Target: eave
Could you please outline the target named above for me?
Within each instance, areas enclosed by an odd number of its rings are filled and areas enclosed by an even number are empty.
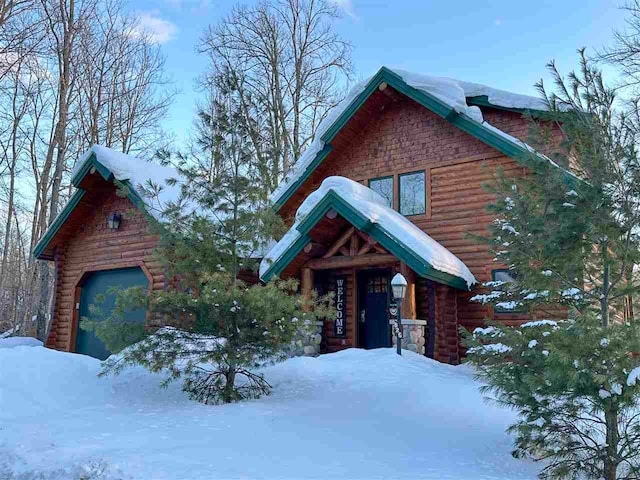
[[[286,267],[303,249],[311,240],[309,233],[328,211],[333,209],[359,230],[366,233],[392,254],[405,263],[420,276],[461,290],[470,290],[464,279],[436,269],[418,255],[399,238],[393,235],[379,224],[372,222],[333,191],[329,191],[315,206],[300,223],[295,226],[300,235],[284,254],[271,265],[261,278],[265,282],[276,276],[280,275]]]
[[[53,256],[46,253],[47,248],[85,195],[88,191],[80,186],[87,175],[91,174],[95,172],[99,173],[105,181],[117,184],[126,190],[128,199],[133,203],[136,208],[144,210],[145,205],[143,200],[128,181],[120,181],[116,180],[112,172],[98,161],[95,154],[93,152],[90,157],[76,173],[72,176],[71,183],[76,189],[64,207],[35,246],[33,252],[35,258],[41,260],[53,260]]]
[[[478,122],[465,114],[458,112],[449,105],[433,95],[409,86],[399,75],[383,66],[372,78],[363,90],[349,105],[328,129],[324,132],[320,138],[324,145],[300,176],[288,186],[284,193],[273,203],[276,211],[283,207],[293,195],[306,181],[320,164],[331,152],[334,148],[331,143],[336,136],[375,91],[384,83],[413,100],[450,123],[509,157],[527,162],[531,157],[543,161],[549,161],[546,157],[527,148],[520,142],[502,135],[483,123]],[[481,102],[483,97],[471,97]],[[567,177],[572,175],[567,171]]]

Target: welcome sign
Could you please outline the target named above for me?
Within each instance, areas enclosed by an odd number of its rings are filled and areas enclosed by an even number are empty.
[[[346,277],[340,276],[335,278],[335,291],[334,304],[336,311],[336,317],[334,325],[334,337],[346,337],[346,306],[347,284]]]

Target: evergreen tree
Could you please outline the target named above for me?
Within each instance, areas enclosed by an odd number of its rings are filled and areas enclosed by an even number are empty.
[[[305,298],[297,294],[297,281],[276,279],[265,285],[250,285],[241,280],[243,274],[256,270],[258,257],[274,234],[282,230],[282,222],[266,202],[267,194],[251,156],[246,128],[238,104],[233,101],[234,79],[232,75],[221,75],[218,79],[220,91],[226,93],[217,97],[213,107],[199,113],[200,119],[208,124],[212,137],[203,139],[199,143],[215,149],[215,154],[202,156],[198,162],[178,158],[178,170],[187,181],[183,185],[181,198],[164,208],[165,224],[156,226],[161,237],[156,257],[165,265],[168,278],[175,279],[173,287],[163,292],[154,292],[148,300],[152,316],[160,316],[163,322],[178,325],[179,329],[166,327],[106,361],[104,373],[118,372],[127,365],[140,364],[154,371],[169,371],[169,380],[184,377],[183,388],[193,398],[205,403],[227,403],[268,394],[271,388],[263,376],[254,370],[267,363],[284,357],[296,331],[308,322],[330,314],[329,299]],[[163,186],[149,184],[148,197],[157,196]],[[210,162],[216,162],[214,175]]]
[[[551,94],[541,82],[538,86],[550,109],[534,129],[531,142],[540,149],[549,145],[550,125],[557,125],[565,135],[561,150],[546,161],[531,155],[518,160],[528,167],[526,176],[513,178],[499,171],[490,190],[497,197],[490,209],[498,218],[485,238],[498,260],[515,272],[514,282],[488,282],[489,293],[477,295],[474,299],[506,310],[526,309],[536,318],[549,305],[565,305],[571,319],[560,323],[540,319],[516,329],[497,325],[468,334],[469,360],[478,367],[478,374],[498,402],[517,408],[522,417],[511,429],[517,436],[515,454],[548,461],[541,476],[551,478],[640,478],[640,425],[637,414],[640,389],[636,384],[640,333],[627,299],[640,290],[634,268],[639,262],[638,235],[640,223],[640,164],[636,147],[638,110],[624,107],[582,51],[580,71],[563,78],[552,63],[549,67],[557,86]]]
[[[146,307],[147,302],[148,288],[138,286],[125,289],[121,287],[110,287],[106,294],[115,296],[115,303],[108,315],[104,312],[102,306],[106,299],[104,294],[96,295],[96,304],[89,305],[89,317],[82,317],[79,325],[82,330],[93,332],[104,344],[107,350],[113,353],[118,353],[127,347],[146,338],[147,333],[143,322],[129,320],[131,312]]]

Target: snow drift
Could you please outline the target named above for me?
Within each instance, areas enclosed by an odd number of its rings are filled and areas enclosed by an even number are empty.
[[[35,347],[19,346],[0,350],[0,479],[114,479],[324,478],[534,479],[538,470],[535,464],[510,458],[511,439],[503,431],[515,414],[483,402],[469,368],[443,365],[409,352],[399,358],[392,349],[349,350],[316,358],[295,358],[264,370],[274,389],[274,395],[259,400],[224,406],[206,406],[188,400],[177,383],[160,389],[161,377],[137,368],[124,371],[120,377],[96,378],[101,364],[93,358]]]

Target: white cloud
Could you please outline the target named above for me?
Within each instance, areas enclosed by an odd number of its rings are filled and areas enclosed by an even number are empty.
[[[203,13],[209,8],[210,4],[210,0],[166,0],[169,7],[179,10],[188,9],[193,13]]]
[[[330,0],[336,5],[347,15],[355,19],[358,18],[353,5],[352,0]]]
[[[172,40],[177,32],[177,26],[171,22],[149,12],[139,14],[139,24],[137,28],[137,33],[147,35],[153,43],[164,44]]]

